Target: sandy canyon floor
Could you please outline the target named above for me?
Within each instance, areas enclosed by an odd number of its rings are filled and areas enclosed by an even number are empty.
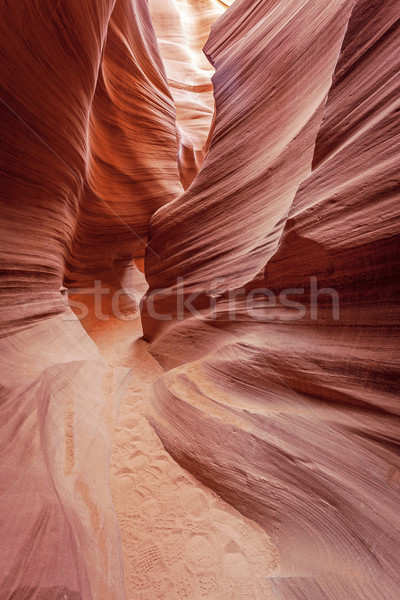
[[[165,450],[145,416],[149,408],[149,396],[152,383],[162,372],[161,367],[148,351],[150,345],[143,340],[139,314],[135,314],[130,321],[122,321],[114,317],[91,325],[87,330],[111,368],[129,366],[134,379],[121,403],[118,423],[113,436],[111,475],[112,495],[120,526],[124,558],[126,593],[128,599],[152,600],[159,598],[174,600],[220,599],[227,600],[260,600],[273,597],[273,590],[268,580],[276,571],[279,562],[276,547],[262,528],[236,511],[177,464]]]
[[[15,0],[0,3],[0,172],[1,176],[0,369],[0,600],[399,600],[400,513],[399,296],[400,0]],[[93,320],[104,300],[107,318]]]

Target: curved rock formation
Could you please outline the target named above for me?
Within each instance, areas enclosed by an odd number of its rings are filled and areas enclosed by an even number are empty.
[[[0,597],[9,600],[122,600],[125,596],[123,557],[130,562],[126,574],[128,597],[247,598],[397,600],[399,584],[396,538],[399,533],[399,412],[395,397],[398,369],[393,355],[398,343],[397,219],[399,210],[399,0],[228,0],[69,0],[64,2],[18,0],[0,3],[2,228],[0,305],[2,369]],[[116,316],[129,319],[147,285],[141,273],[146,247],[145,270],[149,288],[142,306],[143,331],[151,346],[141,339],[138,323],[116,341]],[[143,413],[153,379],[151,421],[171,456],[221,497],[183,473],[149,432]],[[86,326],[107,356],[108,364],[71,309],[80,316],[78,301],[87,315]],[[204,51],[211,64],[199,53],[212,21],[229,6],[213,27]],[[103,327],[96,302],[106,288],[107,294]],[[214,68],[215,115],[209,79]],[[164,555],[152,537],[165,536]],[[164,560],[169,577],[157,577]],[[126,396],[118,427],[119,401]]]
[[[62,286],[65,273],[71,282],[90,285],[96,277],[113,284],[132,270],[131,260],[143,256],[148,223],[153,212],[181,192],[176,157],[175,113],[146,2],[116,1],[26,2],[22,0],[0,6],[1,100],[2,135],[1,168],[3,174],[1,320],[3,366],[2,375],[2,492],[1,597],[19,599],[50,598],[123,599],[124,589],[120,536],[109,489],[110,432],[115,415],[113,397],[120,398],[130,374],[126,368],[110,370],[70,309]]]
[[[156,214],[152,220],[150,249],[146,261],[146,277],[151,289],[171,288],[171,295],[154,298],[156,313],[170,315],[176,302],[174,298],[177,277],[184,277],[186,294],[209,291],[215,278],[223,278],[223,290],[239,287],[255,276],[276,249],[287,214],[299,185],[310,172],[314,144],[352,3],[334,0],[321,6],[318,2],[291,2],[286,6],[279,2],[236,2],[214,26],[205,51],[216,68],[213,80],[215,89],[216,119],[210,149],[201,171],[188,191]],[[154,322],[143,318],[145,335],[150,339],[163,322],[158,319]],[[243,235],[242,223],[246,223],[246,236]]]
[[[116,2],[110,19],[94,96],[90,113],[87,176],[74,242],[68,260],[70,282],[80,282],[100,271],[103,281],[119,284],[114,261],[143,259],[150,217],[160,207],[182,193],[176,160],[176,133],[175,112],[146,2]]]
[[[55,316],[3,340],[0,347],[3,356],[2,393],[2,472],[0,497],[2,514],[1,575],[1,597],[21,600],[49,598],[122,598],[124,589],[120,536],[111,499],[109,483],[110,433],[117,406],[129,381],[129,371],[125,369],[110,370],[93,343],[76,320]]]
[[[236,3],[214,27],[206,49],[217,69],[215,79],[217,110],[215,133],[204,167],[188,193],[153,216],[151,246],[160,253],[163,239],[173,240],[161,264],[148,255],[148,282],[161,281],[171,288],[153,299],[158,313],[173,312],[179,294],[173,286],[174,277],[185,277],[181,293],[199,292],[191,304],[213,315],[185,321],[165,322],[143,316],[148,337],[160,336],[166,323],[172,327],[155,341],[154,354],[170,371],[155,384],[153,422],[166,447],[176,459],[229,502],[264,526],[276,543],[281,557],[281,571],[271,582],[278,598],[397,598],[399,582],[397,553],[399,497],[399,414],[395,393],[398,374],[393,354],[398,343],[398,280],[396,273],[397,223],[399,212],[399,101],[398,4],[360,1],[354,4],[341,2],[292,4],[258,3],[259,15],[246,2]],[[286,101],[279,81],[292,90]],[[212,280],[222,276],[216,297]],[[205,300],[207,290],[218,303]],[[228,102],[234,86],[236,103]],[[285,137],[285,123],[293,137]],[[168,357],[173,347],[176,361]],[[278,14],[279,28],[272,29]],[[274,48],[280,57],[274,63]],[[301,42],[293,35],[301,31]]]
[[[185,189],[190,185],[201,166],[205,156],[207,144],[214,108],[213,89],[211,81],[213,70],[202,51],[203,47],[207,40],[212,23],[225,11],[226,5],[215,0],[207,0],[200,2],[196,0],[150,0],[149,6],[159,43],[161,55],[165,65],[169,84],[177,110],[177,126],[179,134],[179,146],[178,159],[182,183]]]

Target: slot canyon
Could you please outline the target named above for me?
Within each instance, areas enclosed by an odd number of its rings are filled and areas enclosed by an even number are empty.
[[[400,0],[0,0],[1,114],[1,357],[0,600],[400,600],[400,463],[399,344],[400,80]]]

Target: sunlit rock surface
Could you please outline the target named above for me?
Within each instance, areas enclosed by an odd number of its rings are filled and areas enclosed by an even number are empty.
[[[321,122],[324,105],[352,6],[352,1],[344,2],[334,0],[323,4],[312,2],[267,3],[236,2],[214,26],[204,50],[217,70],[213,78],[215,90],[216,119],[210,148],[202,169],[188,191],[174,202],[157,212],[152,221],[150,249],[146,259],[146,276],[151,288],[176,288],[178,276],[185,278],[186,293],[211,290],[214,280],[223,277],[222,289],[239,287],[254,277],[276,250],[288,212],[298,187],[310,172],[316,135]],[[155,300],[157,314],[171,314],[176,303],[173,297],[166,294]],[[145,306],[144,332],[149,339],[167,322],[147,319]]]
[[[177,123],[179,150],[178,157],[181,179],[185,189],[189,186],[201,166],[205,156],[214,107],[213,90],[211,80],[213,69],[202,50],[209,34],[211,25],[226,10],[226,4],[216,0],[149,0],[149,6],[159,43],[160,51],[167,73],[169,86],[173,96],[177,111]]]
[[[238,0],[234,3],[217,0],[71,0],[61,3],[17,0],[0,4],[2,226],[0,299],[2,372],[0,598],[10,600],[189,599],[398,600],[399,412],[396,395],[398,331],[397,225],[399,208],[399,0],[354,0]],[[98,281],[106,289],[100,322],[93,292]],[[143,340],[140,336],[138,303],[147,286],[142,269],[150,287],[142,306]],[[180,313],[180,300],[189,300],[202,314]],[[112,318],[114,292],[121,301],[120,319]],[[149,429],[146,410],[166,449]],[[191,475],[171,460],[165,448]]]

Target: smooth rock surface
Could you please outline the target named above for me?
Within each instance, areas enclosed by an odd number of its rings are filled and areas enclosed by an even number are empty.
[[[114,409],[123,394],[130,371],[125,368],[110,369],[69,308],[63,281],[91,288],[95,279],[119,289],[128,271],[128,289],[137,276],[131,261],[143,256],[149,218],[155,210],[182,192],[176,158],[175,111],[146,2],[114,1],[24,2],[2,3],[0,9],[1,100],[2,142],[0,159],[2,178],[1,302],[2,402],[1,509],[2,514],[0,597],[19,599],[67,598],[118,600],[125,598],[121,539],[109,484],[111,439],[116,413]]]
[[[207,40],[212,23],[227,9],[224,3],[212,0],[149,0],[149,7],[167,74],[169,87],[173,96],[177,112],[177,122],[179,149],[178,160],[182,183],[185,189],[190,185],[201,167],[206,153],[214,109],[213,87],[211,81],[213,69],[202,50]]]
[[[397,600],[400,587],[398,553],[400,492],[398,380],[399,281],[397,268],[399,200],[399,0],[201,0],[70,0],[63,2],[18,0],[0,3],[2,228],[0,296],[1,407],[0,598],[6,600],[170,600],[280,600]]]
[[[397,547],[399,531],[399,414],[397,398],[398,364],[395,360],[399,329],[397,258],[399,203],[399,99],[398,2],[387,3],[359,1],[354,7],[325,2],[326,14],[340,16],[345,34],[339,55],[332,61],[333,79],[311,144],[310,173],[300,172],[297,191],[289,201],[288,219],[277,227],[265,217],[276,199],[276,206],[282,208],[283,184],[277,169],[262,178],[265,194],[258,197],[250,184],[244,190],[236,184],[237,173],[245,164],[247,183],[258,171],[257,152],[263,145],[265,166],[271,137],[261,134],[270,114],[278,124],[282,98],[271,99],[263,121],[254,121],[249,133],[260,141],[237,149],[240,158],[230,172],[225,158],[225,179],[206,177],[207,167],[214,175],[213,144],[200,175],[188,194],[156,213],[152,223],[153,248],[182,219],[181,235],[173,235],[175,252],[167,258],[162,280],[180,276],[187,278],[189,290],[211,290],[210,280],[220,274],[231,288],[246,285],[233,304],[223,288],[213,316],[168,323],[171,329],[162,333],[163,322],[147,328],[155,342],[154,354],[169,371],[155,385],[153,395],[153,422],[167,449],[182,464],[234,506],[264,526],[277,545],[280,555],[280,573],[270,580],[274,592],[281,598],[352,598],[356,599],[397,598],[399,585]],[[223,123],[223,91],[218,89],[218,69],[229,63],[232,53],[256,43],[251,11],[242,19],[241,40],[231,49],[236,23],[233,12],[245,3],[236,3],[215,26],[207,47],[213,58],[213,40],[218,48],[214,58],[217,105],[216,145],[232,150],[234,135],[218,134],[218,116]],[[315,84],[315,70],[324,50],[309,49],[301,74]],[[295,108],[306,114],[314,98],[300,85]],[[237,98],[246,82],[234,61],[225,90],[238,81]],[[286,171],[293,174],[306,153],[286,155]],[[220,213],[221,197],[214,201],[217,181],[230,203]],[[317,38],[327,47],[333,38],[325,24],[324,35]],[[158,263],[148,256],[150,284]],[[256,302],[249,307],[244,298],[257,289]],[[299,19],[314,5],[310,1],[292,19]],[[175,295],[159,300],[159,306],[175,303]],[[281,68],[285,65],[285,83],[290,80],[280,45]],[[273,53],[260,57],[267,69]],[[201,236],[196,238],[194,221],[201,224]],[[259,96],[251,106],[254,113],[260,109]],[[257,243],[256,231],[264,234],[263,244]],[[225,49],[218,35],[227,32]],[[265,28],[273,21],[273,13],[265,18]],[[204,173],[203,188],[195,186]],[[282,141],[283,129],[279,128],[276,139]],[[177,360],[169,358],[172,347]],[[232,304],[237,318],[232,321]]]

